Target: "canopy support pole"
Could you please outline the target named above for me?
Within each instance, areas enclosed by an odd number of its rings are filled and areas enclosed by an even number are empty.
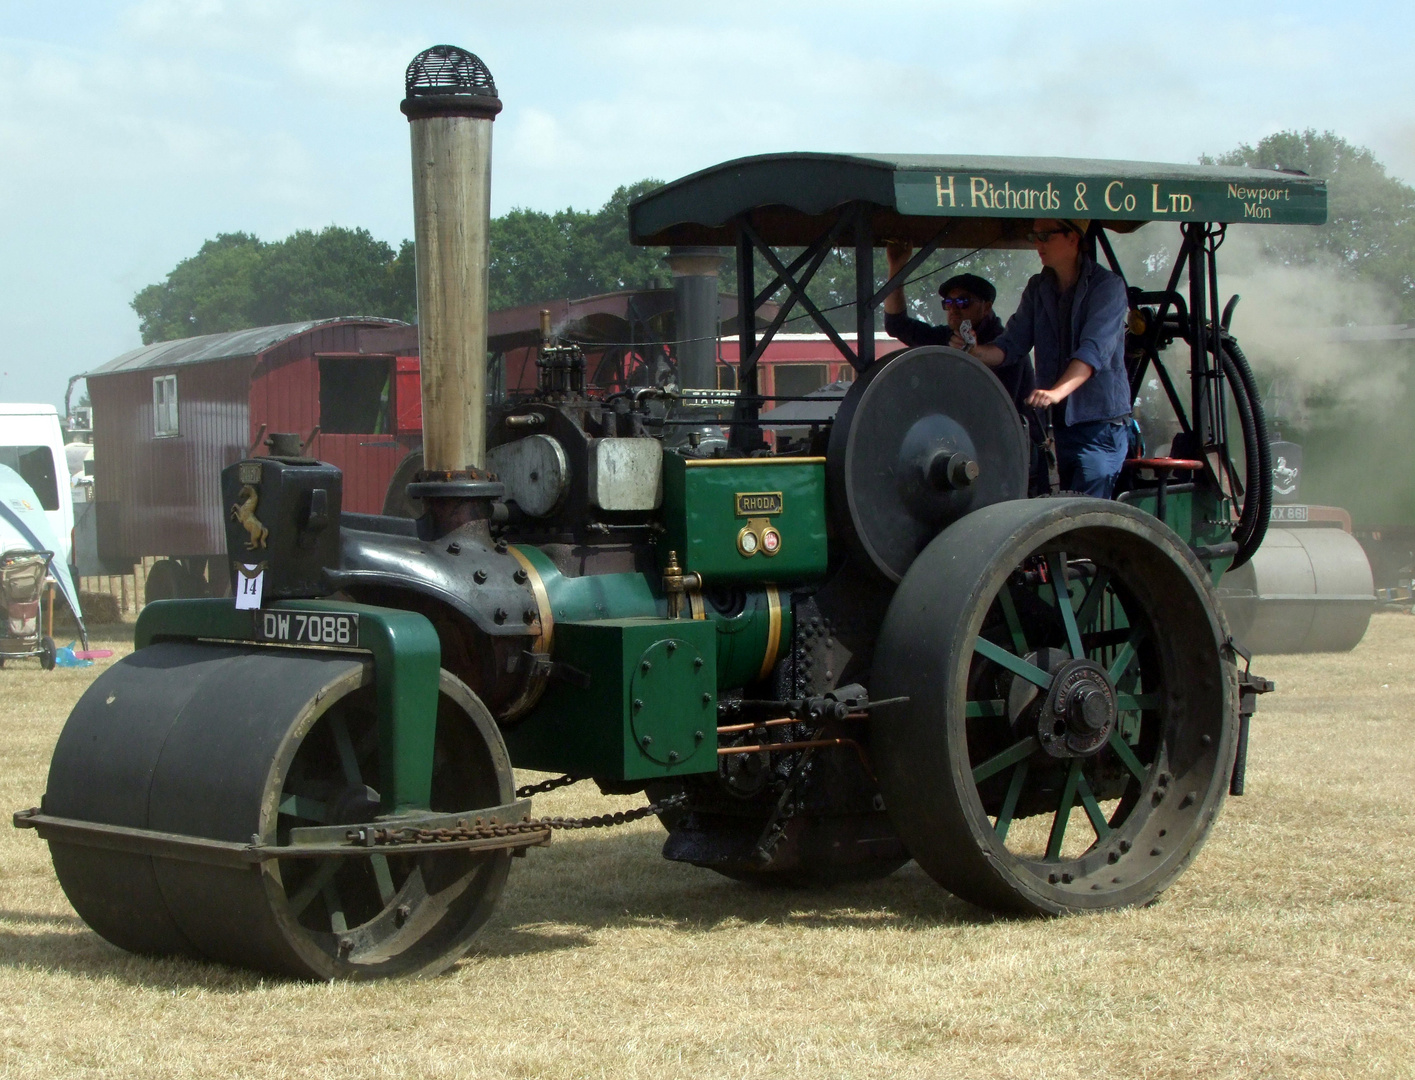
[[[733,423],[729,436],[729,444],[733,449],[751,452],[762,444],[761,432],[756,423],[759,417],[758,386],[758,372],[756,362],[756,321],[758,305],[754,281],[754,251],[748,219],[743,215],[737,222],[736,241],[737,285],[739,298],[738,397],[733,412]]]

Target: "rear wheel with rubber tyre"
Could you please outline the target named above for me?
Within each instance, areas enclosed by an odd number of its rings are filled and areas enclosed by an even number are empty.
[[[1147,514],[1086,497],[1003,503],[978,511],[944,531],[913,563],[890,606],[876,654],[871,696],[909,700],[879,709],[874,722],[873,749],[889,811],[912,856],[949,891],[989,909],[1028,913],[1056,913],[1114,908],[1149,903],[1183,871],[1207,837],[1227,791],[1236,747],[1237,673],[1225,651],[1227,633],[1212,586],[1179,537]]]

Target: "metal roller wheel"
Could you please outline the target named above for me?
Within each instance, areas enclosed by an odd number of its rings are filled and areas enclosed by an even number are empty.
[[[872,744],[888,808],[909,851],[934,879],[961,898],[992,910],[1056,914],[1149,903],[1183,871],[1207,837],[1227,791],[1236,747],[1237,674],[1225,651],[1227,632],[1208,578],[1178,536],[1153,518],[1125,506],[1081,497],[1004,503],[981,510],[947,529],[916,559],[891,604],[877,648],[871,695],[910,699],[877,712]]]
[[[62,733],[51,766],[44,808],[59,816],[234,842],[285,843],[292,827],[369,822],[379,813],[377,720],[370,665],[346,656],[168,643],[142,649],[104,673],[79,702]],[[505,883],[511,855],[507,851],[277,859],[241,868],[50,842],[55,871],[76,912],[97,932],[123,949],[141,953],[182,954],[301,978],[352,979],[434,974],[457,960],[493,910]],[[445,670],[441,675],[431,809],[450,812],[504,804],[513,798],[513,773],[494,721],[475,695]]]

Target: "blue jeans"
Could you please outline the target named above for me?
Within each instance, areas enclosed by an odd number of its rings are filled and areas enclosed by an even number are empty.
[[[1129,449],[1129,434],[1122,422],[1095,420],[1056,429],[1055,436],[1060,485],[1063,490],[1109,499]]]

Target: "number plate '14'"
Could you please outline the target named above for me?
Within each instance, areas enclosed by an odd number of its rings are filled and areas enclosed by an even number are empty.
[[[290,610],[260,610],[255,615],[255,636],[257,640],[283,643],[353,648],[359,648],[358,613],[331,613]]]

